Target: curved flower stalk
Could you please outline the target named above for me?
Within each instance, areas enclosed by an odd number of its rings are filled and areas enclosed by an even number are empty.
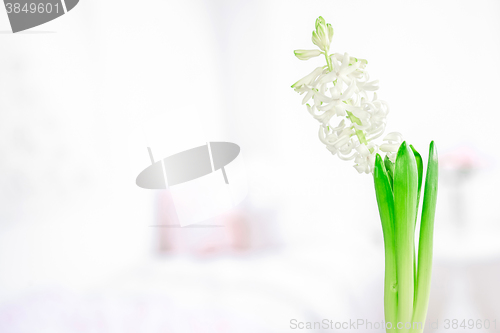
[[[354,168],[360,173],[372,173],[374,168],[376,154],[380,151],[385,152],[391,161],[395,162],[396,152],[402,141],[402,134],[395,132],[389,134],[383,139],[387,142],[379,146],[373,141],[383,135],[386,125],[386,119],[389,112],[389,107],[385,101],[379,100],[375,92],[378,88],[378,80],[371,81],[366,68],[368,61],[352,57],[347,53],[329,53],[330,46],[333,36],[333,29],[321,16],[316,20],[315,29],[312,34],[312,41],[320,49],[308,50],[294,50],[296,57],[303,61],[323,54],[327,64],[314,70],[309,74],[292,85],[295,91],[304,96],[301,104],[306,104],[309,112],[314,118],[320,122],[319,133],[319,138],[329,151],[343,160],[354,160]]]

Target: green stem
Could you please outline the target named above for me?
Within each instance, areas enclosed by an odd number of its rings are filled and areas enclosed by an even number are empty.
[[[333,69],[333,67],[330,56],[329,57],[328,51],[325,51],[325,57],[328,67],[330,73]]]
[[[361,143],[366,145],[368,143],[364,134],[363,131],[356,129],[353,125],[353,127],[355,130],[356,135],[357,135],[360,142]],[[360,120],[350,112],[348,111],[346,111],[347,116],[346,116],[353,124],[355,123],[359,125],[361,125],[362,124]]]
[[[363,144],[368,145],[368,142],[363,131],[355,128],[354,125],[352,127],[354,128],[356,136],[357,136],[360,143]],[[353,124],[355,123],[359,125],[362,125],[361,121],[349,111],[346,111],[347,116],[346,116],[351,122]],[[372,148],[369,149],[370,153],[373,153],[374,149]]]
[[[363,144],[368,145],[368,142],[363,131],[355,128],[354,125],[352,127],[354,128],[356,136],[357,136],[360,143]],[[346,117],[351,123],[352,124],[358,124],[360,127],[362,124],[361,120],[348,111],[346,111],[347,116]],[[331,59],[328,55],[328,52],[325,51],[325,56],[328,65],[329,71],[333,70]],[[374,150],[375,149],[371,148],[369,150],[372,154]],[[346,104],[350,104],[346,101],[342,101]]]

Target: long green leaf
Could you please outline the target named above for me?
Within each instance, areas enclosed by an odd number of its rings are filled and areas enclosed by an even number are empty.
[[[416,207],[417,213],[415,217],[415,227],[416,229],[418,211],[419,209],[419,205],[421,193],[422,180],[423,174],[423,163],[421,155],[420,155],[412,145],[410,145],[410,147],[414,154],[417,165],[418,175],[418,186],[417,199],[417,203]],[[414,251],[414,284],[416,287],[417,281],[417,262],[416,251]],[[416,294],[416,290],[415,288],[414,300],[415,302]],[[414,247],[415,249],[415,244]]]
[[[384,294],[385,322],[391,323],[391,327],[396,327],[397,319],[397,298],[398,300],[397,287],[396,252],[394,234],[394,199],[392,190],[388,175],[381,157],[377,153],[376,158],[374,172],[374,182],[379,212],[383,230],[385,253],[385,271]],[[386,332],[391,332],[389,328]]]
[[[431,276],[432,268],[433,245],[434,223],[437,197],[438,183],[438,159],[437,150],[433,140],[430,145],[429,154],[429,158],[426,176],[425,186],[421,220],[418,257],[419,259],[418,266],[417,291],[413,321],[418,323],[422,323],[422,326],[412,331],[417,333],[421,333],[425,324],[430,293]]]
[[[422,182],[423,174],[423,161],[421,155],[415,149],[411,144],[410,147],[412,150],[416,161],[418,173],[418,186],[417,205],[417,212],[420,200]]]
[[[413,313],[414,289],[414,242],[414,237],[418,182],[418,174],[416,161],[413,153],[404,141],[399,148],[395,164],[394,183],[394,197],[395,239],[398,287],[398,321],[404,325],[411,322]],[[406,332],[409,330],[404,328],[400,332]]]

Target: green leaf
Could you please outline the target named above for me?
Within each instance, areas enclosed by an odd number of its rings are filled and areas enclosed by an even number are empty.
[[[417,213],[415,217],[415,229],[417,222],[417,218],[419,207],[421,191],[423,172],[423,163],[421,155],[420,155],[412,145],[410,145],[410,147],[413,152],[417,164],[418,176],[418,183],[417,202],[416,209]],[[418,269],[417,267],[417,263],[416,250],[414,253],[414,285],[418,284],[417,283],[417,273]],[[415,291],[414,297],[416,297],[416,288]]]
[[[422,210],[418,256],[419,260],[418,265],[418,271],[417,288],[413,321],[418,322],[425,323],[430,293],[431,276],[432,268],[433,242],[434,222],[436,206],[438,185],[438,156],[434,141],[432,141],[429,150],[429,157],[427,169]],[[418,329],[414,332],[421,333],[424,329]]]
[[[385,168],[386,168],[388,174],[391,187],[392,190],[393,188],[393,183],[394,167],[395,167],[394,163],[390,160],[388,156],[386,155],[384,159]]]
[[[398,151],[395,166],[393,186],[394,188],[394,207],[395,241],[397,270],[398,292],[398,322],[406,323],[411,322],[413,313],[414,291],[414,238],[416,211],[418,184],[418,174],[416,161],[413,153],[404,141]],[[407,332],[407,329],[402,329],[401,332]]]
[[[385,321],[391,323],[392,327],[396,327],[397,321],[397,304],[398,300],[397,283],[396,254],[394,232],[394,199],[392,189],[389,181],[389,177],[381,157],[377,153],[374,170],[374,182],[379,212],[384,236],[385,258],[385,271],[384,294]]]
[[[420,200],[422,182],[423,174],[423,161],[421,156],[415,149],[411,144],[410,147],[412,150],[414,154],[417,165],[418,173],[418,186],[417,205],[417,212]]]

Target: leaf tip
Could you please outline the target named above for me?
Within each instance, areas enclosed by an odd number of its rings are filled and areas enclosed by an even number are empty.
[[[396,159],[399,159],[397,158],[408,154],[408,149],[406,141],[403,141],[400,146],[398,150]]]
[[[437,149],[434,141],[433,139],[430,143],[429,152],[429,156],[436,160],[437,162]]]

